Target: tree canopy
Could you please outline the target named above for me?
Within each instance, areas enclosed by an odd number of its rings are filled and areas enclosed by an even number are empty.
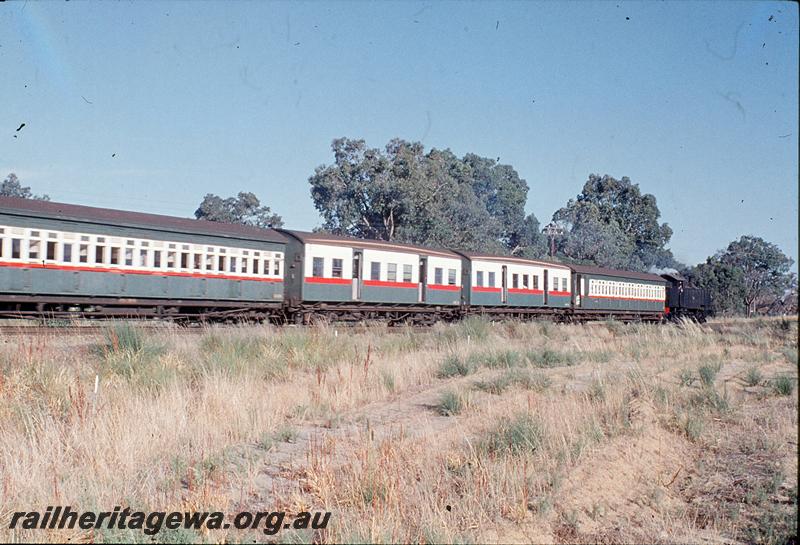
[[[654,267],[674,267],[676,263],[670,250],[666,247],[672,235],[672,229],[665,223],[659,223],[660,214],[655,197],[651,194],[642,194],[641,189],[626,176],[618,180],[608,175],[591,174],[582,191],[575,199],[570,199],[565,206],[554,213],[552,220],[562,227],[564,234],[557,239],[559,254],[571,261],[592,263],[603,266],[645,271]]]
[[[49,201],[50,200],[49,196],[45,194],[41,195],[34,195],[31,191],[30,187],[22,186],[18,178],[15,173],[10,173],[0,185],[0,196],[16,197],[37,200]]]
[[[783,298],[785,292],[796,285],[796,276],[790,270],[793,260],[785,255],[776,245],[768,242],[759,237],[746,235],[730,243],[727,248],[708,258],[706,262],[698,265],[687,272],[691,279],[696,285],[710,290],[717,309],[723,312],[745,312],[749,315],[755,312],[758,306],[768,306],[778,298]]]
[[[277,227],[283,227],[282,217],[272,212],[268,206],[262,206],[259,200],[252,192],[239,192],[236,197],[222,198],[213,194],[206,194],[195,213],[197,219],[227,223],[241,224],[264,228]]]
[[[421,143],[394,139],[382,149],[368,147],[364,140],[340,138],[332,142],[333,164],[319,166],[309,180],[313,202],[323,219],[323,229],[336,234],[478,251],[538,255],[542,253],[542,239],[535,216],[526,216],[524,210],[528,189],[527,182],[509,165],[472,154],[459,158],[449,150],[430,149],[427,153]]]

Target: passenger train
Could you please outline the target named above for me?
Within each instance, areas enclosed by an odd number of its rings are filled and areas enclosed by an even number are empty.
[[[689,287],[681,276],[651,274],[452,250],[281,229],[270,229],[0,196],[0,317],[156,317],[180,320],[252,320],[304,324],[324,320],[427,324],[477,314],[498,318],[548,317],[561,321],[614,318],[627,321],[661,321],[678,315],[703,319],[712,311],[708,292]]]

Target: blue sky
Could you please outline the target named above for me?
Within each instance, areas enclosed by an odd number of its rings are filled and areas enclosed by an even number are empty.
[[[362,139],[379,148],[394,137],[422,141],[426,147],[450,148],[459,155],[472,152],[513,165],[530,186],[527,208],[546,224],[554,211],[578,193],[590,172],[629,178],[657,197],[662,216],[675,230],[671,246],[678,259],[694,264],[743,234],[754,234],[776,243],[796,261],[798,256],[798,4],[786,2],[475,2],[305,2],[218,2],[7,2],[0,7],[0,176],[14,170],[25,184],[57,201],[190,216],[206,192],[228,196],[240,190],[253,191],[293,228],[309,229],[320,221],[309,194],[308,178],[316,166],[333,161],[329,142],[340,135]]]

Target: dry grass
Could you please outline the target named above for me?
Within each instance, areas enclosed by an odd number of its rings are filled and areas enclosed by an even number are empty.
[[[461,324],[389,333],[379,327],[362,334],[333,329],[211,328],[198,335],[145,331],[119,324],[102,337],[8,337],[0,347],[0,540],[143,540],[138,534],[9,531],[6,523],[11,512],[59,504],[101,510],[120,505],[146,510],[324,509],[333,511],[330,528],[321,534],[278,533],[277,540],[340,542],[408,541],[433,542],[781,542],[797,532],[797,322],[793,320],[730,320],[694,325],[499,323],[470,320]],[[239,541],[266,537],[233,531],[198,534],[162,531],[160,541]]]

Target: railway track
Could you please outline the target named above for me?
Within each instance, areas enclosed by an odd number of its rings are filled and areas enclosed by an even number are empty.
[[[101,325],[93,324],[50,325],[45,324],[15,325],[0,325],[0,337],[29,336],[51,336],[68,335],[75,336],[104,335],[114,328],[120,326],[133,326],[139,331],[156,334],[163,333],[185,335],[196,335],[216,331],[231,330],[260,327],[249,324],[217,324],[211,325],[193,324],[187,325],[165,324],[154,324],[148,321],[120,322],[107,322]],[[357,325],[344,325],[329,328],[333,331],[360,334],[371,332],[391,333],[396,334],[412,331],[416,333],[432,330],[429,326],[382,327]],[[299,330],[306,330],[310,331],[319,330],[320,326],[304,326],[288,325],[280,328],[281,331]]]
[[[115,326],[112,325],[99,326],[93,325],[57,326],[35,325],[0,325],[0,337],[5,336],[48,336],[71,335],[103,335]],[[156,333],[178,333],[182,334],[201,333],[207,329],[201,328],[156,327],[136,324],[136,328],[140,330]]]

